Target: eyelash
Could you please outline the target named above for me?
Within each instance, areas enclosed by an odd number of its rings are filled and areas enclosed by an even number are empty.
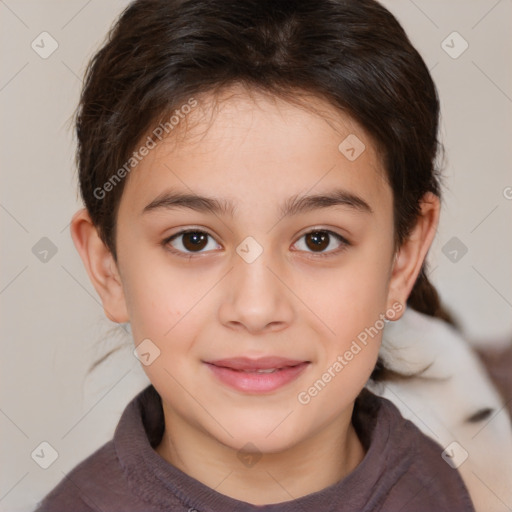
[[[315,233],[326,233],[330,236],[334,237],[342,245],[338,248],[330,251],[317,253],[312,251],[305,251],[312,255],[313,258],[322,258],[336,256],[348,248],[351,244],[349,241],[339,234],[327,229],[313,229],[303,234],[297,241],[310,234]],[[162,246],[172,253],[184,258],[191,259],[200,256],[204,252],[183,252],[175,249],[170,246],[170,242],[179,237],[191,233],[204,234],[213,239],[213,236],[206,232],[198,229],[187,229],[174,234],[162,241]]]

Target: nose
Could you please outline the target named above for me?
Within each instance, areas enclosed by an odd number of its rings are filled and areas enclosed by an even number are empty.
[[[235,253],[233,259],[233,268],[224,281],[225,290],[219,312],[220,322],[232,329],[244,330],[253,334],[264,332],[272,332],[284,329],[291,324],[294,314],[293,293],[291,293],[286,284],[287,279],[283,270],[283,265],[279,265],[275,260],[271,260],[270,254],[266,250],[255,260],[250,263]]]

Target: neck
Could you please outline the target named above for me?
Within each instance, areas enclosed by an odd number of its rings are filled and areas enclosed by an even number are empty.
[[[364,457],[364,449],[350,420],[352,409],[326,426],[313,436],[281,452],[262,454],[248,454],[244,459],[247,464],[241,464],[238,451],[219,442],[204,432],[192,427],[178,416],[169,411],[163,403],[166,428],[161,442],[156,449],[157,453],[180,470],[218,492],[235,499],[257,505],[276,503],[292,500],[323,489],[337,482],[354,470]]]

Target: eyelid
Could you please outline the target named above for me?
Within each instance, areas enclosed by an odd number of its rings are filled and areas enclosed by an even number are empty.
[[[215,241],[219,245],[214,236],[210,233],[205,228],[193,227],[183,229],[165,238],[160,244],[170,252],[179,256],[184,257],[189,259],[202,256],[209,253],[213,251],[190,252],[186,252],[178,250],[170,246],[170,242],[179,237],[188,233],[201,233],[206,235]]]
[[[336,249],[331,250],[322,252],[306,251],[295,251],[298,252],[306,253],[308,258],[318,258],[336,256],[338,255],[352,245],[348,239],[344,236],[330,229],[323,227],[310,227],[298,237],[296,242],[292,245],[295,245],[300,239],[306,235],[317,232],[323,232],[335,238],[340,242],[341,246]]]
[[[309,234],[317,232],[323,232],[337,239],[341,243],[341,247],[333,250],[323,252],[305,251],[296,251],[299,252],[304,252],[315,258],[320,257],[326,257],[336,255],[352,244],[342,235],[330,229],[323,227],[311,227],[301,234],[293,244],[294,245],[303,237]],[[166,238],[162,241],[162,245],[174,254],[188,258],[199,257],[204,254],[207,254],[214,251],[188,252],[180,251],[169,247],[169,243],[180,236],[190,233],[201,233],[206,235],[216,241],[214,236],[204,228],[196,228],[192,227],[181,230]]]

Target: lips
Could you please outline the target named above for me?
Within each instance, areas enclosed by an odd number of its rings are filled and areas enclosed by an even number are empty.
[[[238,358],[223,359],[209,362],[206,364],[211,364],[216,366],[226,368],[233,370],[252,372],[266,372],[299,365],[308,361],[295,360],[278,357],[265,357],[256,359],[252,359],[244,357],[236,357]]]
[[[311,362],[278,357],[266,357],[254,359],[243,357],[231,358],[205,362],[215,376],[224,384],[239,391],[258,394],[277,390],[283,386],[296,379],[306,368]]]

